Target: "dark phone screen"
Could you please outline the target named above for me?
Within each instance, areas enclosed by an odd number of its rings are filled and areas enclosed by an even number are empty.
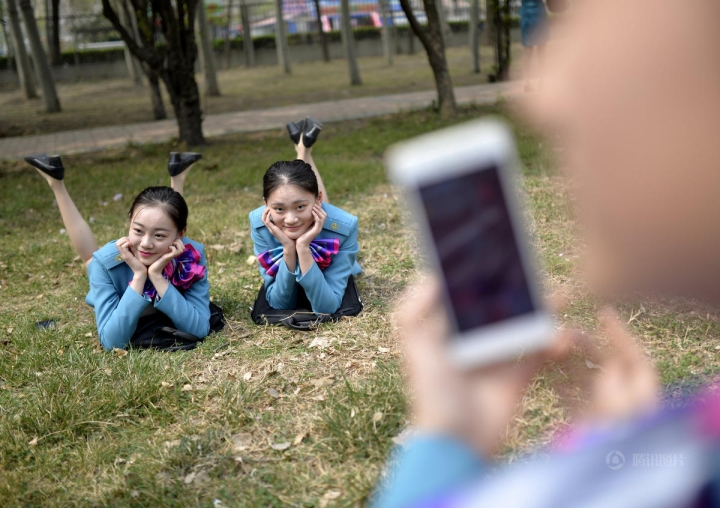
[[[459,332],[461,332],[533,312],[535,308],[526,277],[497,167],[487,167],[453,179],[427,185],[418,189],[428,218],[431,234],[436,247],[448,294]]]

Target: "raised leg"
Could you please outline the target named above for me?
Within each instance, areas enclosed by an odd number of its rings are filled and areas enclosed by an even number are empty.
[[[311,166],[317,178],[319,190],[322,195],[322,201],[329,204],[329,198],[322,178],[312,156],[312,147],[306,147],[302,142],[302,136],[300,142],[295,146],[297,155],[297,158],[303,160]]]
[[[93,253],[98,250],[98,246],[94,236],[89,226],[76,207],[65,186],[64,181],[55,179],[45,174],[38,170],[38,171],[48,182],[54,194],[66,230],[73,246],[76,251],[87,267],[92,258]]]
[[[168,169],[171,179],[171,188],[182,195],[184,192],[184,184],[188,173],[193,164],[202,158],[201,154],[193,152],[185,152],[181,153],[175,152],[171,152],[169,156]]]

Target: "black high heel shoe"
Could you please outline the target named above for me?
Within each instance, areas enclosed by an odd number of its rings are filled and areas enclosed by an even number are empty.
[[[170,152],[168,164],[168,169],[170,176],[176,176],[180,174],[193,164],[202,158],[202,153],[186,152],[181,153],[175,152]]]
[[[304,146],[309,148],[316,142],[319,135],[322,129],[322,123],[319,122],[310,117],[306,117],[304,124],[303,134],[302,139]]]
[[[290,138],[296,146],[300,141],[300,137],[304,129],[305,125],[305,120],[302,120],[298,122],[290,122],[286,125]]]
[[[25,157],[24,160],[31,165],[56,180],[63,180],[64,176],[64,168],[60,156],[55,155],[51,156],[44,154],[39,154],[31,156]]]

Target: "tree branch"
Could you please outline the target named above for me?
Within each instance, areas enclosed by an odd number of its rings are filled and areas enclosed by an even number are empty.
[[[103,14],[111,23],[115,29],[119,32],[123,40],[132,54],[142,61],[147,63],[151,68],[158,69],[162,68],[162,59],[156,50],[139,46],[135,39],[134,34],[131,34],[122,24],[117,14],[112,7],[109,0],[102,0]]]
[[[408,0],[399,0],[401,6],[415,35],[417,35],[424,47],[428,53],[432,51],[432,47],[430,39],[422,26],[418,21],[413,12]]]

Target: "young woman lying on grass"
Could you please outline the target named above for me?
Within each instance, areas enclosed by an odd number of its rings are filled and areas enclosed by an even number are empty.
[[[362,271],[356,260],[358,249],[358,218],[328,203],[328,195],[312,156],[312,148],[322,127],[320,123],[308,117],[302,122],[288,124],[288,130],[296,149],[297,159],[293,161],[279,161],[270,166],[263,178],[263,196],[265,204],[249,213],[254,250],[264,282],[254,307],[253,316],[262,316],[277,310],[306,310],[320,316],[328,316],[344,311],[344,315],[355,315],[362,309],[353,277]]]
[[[129,212],[130,228],[127,236],[111,242],[99,248],[89,226],[76,207],[64,184],[64,169],[60,157],[40,155],[26,158],[27,162],[37,169],[53,190],[65,226],[73,246],[87,267],[90,288],[85,302],[94,307],[98,332],[101,344],[107,350],[127,347],[131,342],[141,318],[160,313],[168,317],[178,330],[201,339],[208,335],[210,328],[210,303],[208,277],[203,245],[184,237],[188,218],[188,208],[182,194],[185,179],[189,169],[202,155],[191,153],[171,153],[169,166],[172,187],[148,187],[135,198]]]

